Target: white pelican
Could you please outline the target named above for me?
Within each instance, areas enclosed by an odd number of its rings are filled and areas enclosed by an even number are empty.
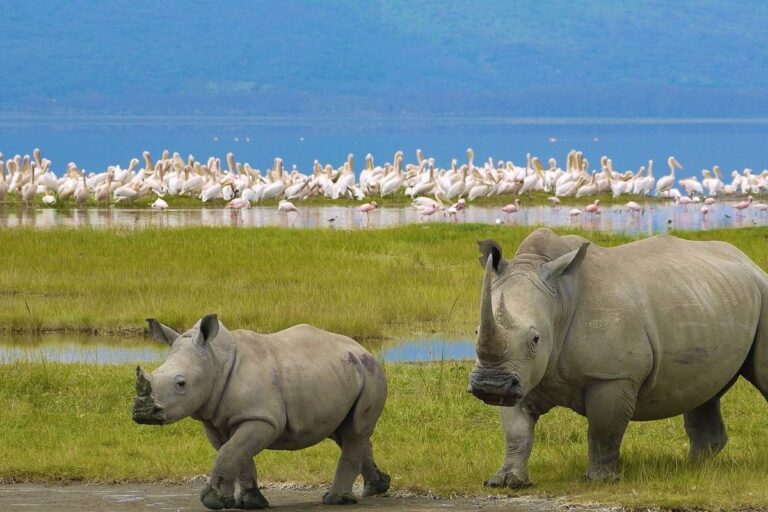
[[[164,210],[168,208],[168,203],[164,200],[162,198],[158,198],[151,204],[151,208],[159,210]]]
[[[56,197],[49,193],[45,194],[42,198],[42,202],[47,206],[53,206],[56,202]]]
[[[683,169],[682,165],[676,160],[674,156],[670,156],[667,161],[670,169],[670,175],[668,175],[658,179],[656,183],[656,188],[655,190],[657,195],[661,195],[665,191],[671,189],[674,184],[675,180],[675,169]]]
[[[0,152],[0,201],[4,202],[8,191],[8,185],[5,178],[5,170],[3,158],[3,154]]]
[[[294,212],[298,213],[298,208],[290,202],[286,200],[280,200],[278,204],[278,211],[289,213],[287,212]]]

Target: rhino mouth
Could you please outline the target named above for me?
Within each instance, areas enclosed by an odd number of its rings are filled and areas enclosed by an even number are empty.
[[[492,368],[476,368],[470,374],[468,391],[477,398],[489,405],[512,407],[518,404],[524,395],[523,390],[518,378],[514,375],[506,371]]]
[[[158,405],[155,401],[148,397],[142,397],[136,396],[134,400],[132,411],[132,417],[133,421],[139,424],[154,425],[164,425],[167,421],[167,416],[164,408]]]

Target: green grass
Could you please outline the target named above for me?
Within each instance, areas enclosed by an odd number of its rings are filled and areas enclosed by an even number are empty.
[[[500,226],[431,224],[368,231],[296,230],[285,228],[201,228],[124,230],[54,229],[0,229],[0,247],[4,248],[0,270],[0,324],[3,330],[24,332],[69,331],[133,334],[145,331],[145,318],[152,316],[177,329],[188,328],[203,315],[215,311],[227,326],[269,332],[304,322],[361,339],[399,337],[419,333],[470,336],[476,324],[482,271],[478,263],[476,239],[497,238],[510,258],[518,244],[533,228]],[[686,237],[727,240],[740,248],[764,269],[768,268],[767,238],[764,229],[741,229],[679,234]],[[599,245],[616,245],[634,239],[628,236],[593,232],[586,235]]]
[[[16,362],[0,366],[0,433],[0,479],[7,481],[50,481],[79,480],[106,482],[133,480],[179,480],[209,472],[214,456],[198,422],[188,419],[166,427],[138,426],[129,419],[134,377],[132,366]],[[580,479],[586,465],[586,420],[569,411],[559,408],[540,419],[530,466],[534,488],[508,493],[559,496],[575,502],[595,502],[639,506],[734,508],[768,506],[768,445],[765,441],[766,403],[752,387],[741,381],[724,397],[723,412],[730,436],[729,446],[715,459],[704,463],[687,462],[687,441],[680,418],[631,424],[623,445],[621,466],[624,477],[619,484],[588,484]],[[493,494],[480,484],[501,465],[503,442],[497,411],[465,393],[471,362],[446,362],[426,364],[394,364],[385,366],[391,391],[373,440],[378,464],[393,476],[393,489],[435,492],[444,496],[452,493]],[[255,459],[263,481],[297,481],[325,485],[331,478],[339,450],[327,440],[316,447],[296,452],[264,452]]]
[[[403,207],[411,205],[413,199],[402,192],[384,197],[372,196],[361,201],[343,198],[335,199],[317,197],[292,201],[298,206],[357,206],[365,202],[374,201],[382,207]],[[631,200],[641,203],[667,202],[665,199],[638,195],[625,195],[615,198],[609,192],[600,195],[580,198],[570,197],[560,197],[562,205],[586,205],[599,198],[602,205],[625,204]],[[472,201],[469,205],[490,206],[499,206],[514,202],[517,197],[523,206],[549,205],[548,199],[553,193],[533,192],[521,196],[509,195],[479,198]],[[186,209],[211,208],[222,208],[229,202],[220,198],[203,203],[198,197],[184,196],[166,196],[162,198],[169,204],[169,208]],[[156,198],[154,193],[133,201],[116,204],[110,200],[110,206],[120,208],[149,208]],[[94,198],[90,198],[85,206],[75,206],[74,199],[54,204],[51,209],[66,210],[72,208],[90,208],[105,207],[105,202],[97,203]],[[10,192],[6,198],[5,207],[25,207],[14,192]],[[254,206],[277,207],[278,199],[274,199],[252,204]],[[34,206],[40,208],[49,208],[42,203],[42,195],[37,195],[34,201]]]

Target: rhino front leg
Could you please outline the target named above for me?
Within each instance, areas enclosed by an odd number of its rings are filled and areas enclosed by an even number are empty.
[[[249,510],[269,508],[269,504],[267,500],[260,491],[257,482],[257,478],[255,465],[252,458],[247,465],[243,468],[241,473],[238,478],[240,486],[240,494],[235,503],[234,508],[243,509]]]
[[[620,447],[626,429],[633,414],[636,403],[636,390],[628,381],[617,381],[598,382],[591,384],[585,393],[585,410],[588,423],[588,439],[589,463],[585,478],[589,480],[600,481],[611,481],[619,479],[618,466]]]
[[[234,507],[238,502],[234,496],[235,480],[241,477],[241,485],[245,474],[249,475],[245,480],[247,485],[252,484],[257,492],[253,457],[262,450],[271,445],[278,435],[274,428],[266,422],[260,421],[247,421],[238,426],[227,442],[219,448],[209,482],[201,492],[201,501],[208,509],[217,510]]]
[[[531,485],[528,473],[527,463],[531,453],[534,441],[534,429],[538,416],[533,414],[521,404],[511,407],[500,407],[500,415],[505,437],[505,454],[503,463],[500,469],[484,483],[489,487],[498,487],[521,488]]]

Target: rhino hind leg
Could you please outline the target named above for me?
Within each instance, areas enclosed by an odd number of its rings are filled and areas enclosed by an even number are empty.
[[[749,355],[742,368],[741,374],[754,386],[760,391],[764,398],[768,401],[768,291],[764,291],[762,299],[763,306],[753,345]]]
[[[389,489],[391,481],[390,476],[379,469],[376,464],[373,455],[372,446],[370,440],[368,440],[368,445],[362,468],[362,472],[364,483],[363,496],[368,497],[384,493]]]
[[[690,450],[689,455],[692,460],[714,456],[726,446],[728,440],[725,425],[723,421],[720,409],[720,397],[715,397],[702,405],[684,414],[684,426],[690,441]]]

